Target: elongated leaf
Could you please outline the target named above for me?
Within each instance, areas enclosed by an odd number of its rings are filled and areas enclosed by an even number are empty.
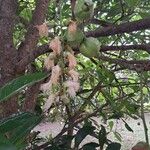
[[[23,143],[26,137],[35,126],[41,121],[41,117],[33,114],[34,113],[29,113],[25,112],[27,113],[21,113],[17,115],[14,115],[1,121],[0,124],[0,136],[1,136],[6,133],[8,132],[11,133],[11,138],[10,136],[9,140],[11,143],[16,145],[17,146],[21,146]]]
[[[15,94],[19,91],[23,89],[25,87],[33,84],[45,78],[46,76],[47,78],[47,74],[43,73],[32,73],[34,74],[29,74],[22,76],[19,77],[11,81],[1,88],[0,89],[0,101],[3,101]]]
[[[99,133],[99,141],[100,149],[103,149],[104,145],[107,141],[107,135],[105,127],[102,125],[101,124],[101,129]]]
[[[92,134],[95,129],[96,128],[89,123],[88,123],[86,124],[79,130],[75,136],[75,147],[77,148],[84,138],[88,135]]]
[[[140,1],[141,0],[125,0],[130,7],[136,6]]]
[[[111,121],[109,123],[110,131],[113,129],[114,123],[115,122]]]
[[[107,148],[105,149],[108,150],[120,150],[121,148],[121,144],[119,143],[114,143],[116,142],[109,144]]]
[[[60,137],[59,145],[62,149],[63,147],[66,148],[68,146],[67,143],[73,141],[71,140],[75,137],[73,136],[68,135],[64,135]],[[57,142],[56,144],[58,144]]]
[[[10,140],[11,142],[17,145],[18,144],[20,145],[25,139],[26,137],[35,126],[41,121],[41,117],[39,116],[37,116],[33,115],[32,117],[26,120],[26,123],[25,121],[23,125],[18,128],[13,132],[12,137]]]
[[[27,121],[34,116],[33,114],[29,113],[25,112],[27,113],[21,113],[16,115],[10,116],[11,117],[5,119],[0,122],[0,133],[2,134],[13,130],[19,127],[20,126],[22,126],[25,122],[29,122]]]
[[[11,144],[9,140],[4,137],[5,136],[1,134],[0,137],[0,150],[17,150],[17,148],[13,145]]]
[[[115,136],[118,140],[120,142],[122,142],[122,138],[120,134],[117,132],[113,132]]]
[[[96,150],[96,146],[97,147],[100,145],[94,142],[91,142],[86,144],[82,147],[82,150]]]
[[[133,132],[134,132],[129,125],[125,122],[125,126],[128,131]]]

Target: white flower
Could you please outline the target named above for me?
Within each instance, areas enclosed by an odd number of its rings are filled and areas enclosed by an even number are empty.
[[[80,74],[76,71],[72,69],[72,71],[71,69],[68,73],[71,77],[73,80],[74,81],[78,81],[79,75]]]
[[[55,85],[55,83],[56,85],[58,81],[61,74],[61,67],[60,69],[59,65],[55,65],[57,66],[52,67],[52,74],[50,79],[51,83]]]
[[[46,101],[43,107],[43,111],[46,112],[51,106],[55,100],[56,96],[55,94],[50,94],[52,95],[49,95],[48,99]]]
[[[34,26],[38,29],[39,33],[39,35],[42,37],[46,36],[47,38],[48,34],[48,28],[46,23],[42,23],[44,24]]]
[[[61,42],[59,38],[60,37],[56,37],[52,40],[51,41],[49,45],[49,48],[52,49],[55,55],[60,55],[61,50],[62,52]]]
[[[72,96],[72,98],[76,96],[76,92],[79,90],[80,86],[79,82],[71,80],[66,81],[64,84],[67,88],[67,91],[70,96],[71,98]]]
[[[54,66],[54,54],[52,53],[45,59],[44,64],[44,65],[48,71],[49,70]]]
[[[67,56],[69,63],[69,69],[74,69],[77,64],[77,62],[75,56],[69,52],[67,54],[68,58]]]

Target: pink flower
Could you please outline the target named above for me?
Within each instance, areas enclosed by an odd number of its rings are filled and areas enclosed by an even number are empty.
[[[60,37],[56,37],[52,40],[51,41],[49,45],[49,48],[52,49],[55,55],[60,55],[61,50],[62,52],[61,42],[59,38]]]
[[[56,85],[58,81],[61,74],[61,67],[60,69],[59,65],[55,65],[57,66],[52,67],[52,74],[50,79],[51,83],[55,85],[55,83]]]
[[[79,75],[80,74],[76,71],[72,69],[72,71],[71,69],[68,73],[71,77],[73,81],[78,81]]]
[[[76,92],[79,90],[80,86],[78,82],[71,80],[66,81],[64,84],[67,88],[67,91],[70,96],[71,98],[72,96],[72,98],[76,96]]]
[[[74,98],[76,95],[76,90],[75,92],[74,88],[68,88],[67,92],[71,98]]]
[[[46,93],[50,91],[51,89],[52,83],[51,85],[51,80],[48,81],[48,82],[41,85],[40,89],[44,92]]]
[[[71,21],[68,27],[68,32],[73,33],[75,33],[77,29],[77,23],[73,21]]]
[[[61,97],[61,100],[65,103],[63,104],[67,104],[71,101],[70,100],[66,94],[62,95],[61,95],[60,99]]]
[[[49,95],[49,96],[45,103],[43,107],[44,112],[45,112],[50,108],[54,101],[56,97],[56,95],[54,94],[53,94]]]
[[[43,92],[47,93],[51,91],[52,84],[55,84],[53,85],[57,84],[57,83],[59,79],[60,74],[61,76],[61,67],[60,69],[59,65],[55,65],[57,66],[53,66],[52,69],[52,74],[49,81],[46,83],[42,84],[40,88]]]
[[[49,70],[54,66],[54,54],[52,53],[45,59],[44,64],[44,65],[48,71]]]
[[[74,69],[76,67],[77,63],[75,56],[69,52],[67,54],[68,58],[67,56],[69,63],[69,69]]]
[[[43,25],[38,25],[34,26],[38,29],[39,33],[39,35],[42,37],[46,36],[47,38],[48,34],[48,28],[46,23],[41,24]]]

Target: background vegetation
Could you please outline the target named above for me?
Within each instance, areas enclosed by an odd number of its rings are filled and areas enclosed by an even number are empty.
[[[121,146],[121,141],[120,134],[116,132],[114,134],[120,142],[107,138],[108,134],[112,132],[113,122],[108,121],[111,119],[121,119],[129,132],[133,131],[131,127],[125,122],[124,117],[129,116],[136,119],[138,117],[142,119],[145,133],[145,141],[149,145],[148,129],[145,121],[144,112],[149,111],[150,107],[149,103],[150,89],[150,26],[150,0],[93,0],[94,6],[94,12],[91,18],[87,17],[79,19],[74,12],[75,6],[75,0],[16,0],[0,0],[0,116],[1,120],[0,125],[0,146],[2,150],[9,149],[13,150],[20,149],[41,149],[66,150],[70,149],[93,150],[97,148],[111,150],[119,150]],[[100,43],[98,56],[87,58],[80,50],[80,44],[76,46],[69,45],[75,53],[77,63],[76,70],[79,74],[80,89],[77,92],[75,97],[71,98],[67,101],[57,100],[50,107],[47,112],[43,112],[43,107],[48,97],[40,88],[41,84],[46,83],[51,75],[51,71],[45,70],[44,61],[52,50],[49,46],[50,41],[55,37],[59,36],[64,45],[69,43],[65,38],[65,34],[68,28],[70,20],[77,20],[78,27],[84,34],[84,38],[93,37],[98,39]],[[52,121],[57,121],[58,119],[65,123],[64,127],[56,137],[47,139],[41,139],[37,138],[37,133],[29,133],[33,128],[43,120]],[[40,31],[37,27],[44,24],[45,22],[49,28],[47,37],[41,37]],[[80,144],[88,134],[98,139],[97,143],[91,142],[81,146]],[[103,122],[95,122],[91,117],[101,117]],[[86,7],[90,0],[85,0]],[[90,10],[89,7],[86,11]]]

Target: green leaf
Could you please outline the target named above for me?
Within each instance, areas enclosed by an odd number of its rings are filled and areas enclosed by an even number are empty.
[[[121,135],[117,132],[113,132],[118,141],[121,142],[122,140],[122,139]]]
[[[29,86],[45,78],[46,76],[47,78],[47,74],[43,73],[39,72],[41,73],[36,73],[24,75],[17,78],[11,81],[5,85],[1,88],[0,89],[0,100],[1,102],[5,100],[18,92],[27,86]]]
[[[33,117],[33,114],[29,113],[23,113],[19,114],[11,116],[10,117],[5,119],[0,122],[0,133],[2,134],[13,130],[19,127],[20,126],[21,126],[31,118]]]
[[[9,140],[7,138],[6,139],[4,135],[0,134],[0,150],[17,150],[17,148],[11,144]]]
[[[30,21],[32,17],[32,10],[29,8],[25,8],[21,11],[20,16],[24,18],[25,20]]]
[[[12,138],[10,140],[11,142],[17,145],[20,145],[23,141],[24,143],[24,141],[26,137],[35,126],[41,121],[41,117],[39,116],[33,115],[31,118],[27,119],[25,123],[14,131],[12,135]]]
[[[114,125],[114,122],[112,121],[109,122],[110,131],[111,131]]]
[[[105,127],[102,125],[101,124],[101,129],[98,136],[99,140],[100,149],[103,149],[104,145],[107,141],[107,135]]]
[[[100,145],[94,142],[91,142],[86,144],[82,147],[82,150],[96,150],[96,146],[97,147]]]
[[[105,149],[108,150],[120,150],[121,148],[121,144],[119,143],[114,143],[116,142],[109,144],[107,148]]]
[[[108,118],[111,119],[121,119],[119,118],[123,117],[123,113],[121,112],[114,112],[114,114],[113,114]]]
[[[59,146],[60,147],[62,148],[60,149],[66,150],[64,149],[68,150],[69,149],[68,144],[68,142],[71,142],[74,137],[75,136],[68,135],[64,135],[60,137],[59,142],[53,143],[54,144]]]
[[[129,125],[125,122],[125,126],[128,131],[133,132],[134,132]]]
[[[75,147],[77,148],[79,145],[83,140],[86,136],[92,134],[95,129],[94,125],[93,127],[92,125],[92,123],[91,125],[88,121],[88,123],[84,124],[84,126],[80,129],[79,130],[75,136]]]
[[[17,146],[21,146],[21,145],[24,141],[26,137],[30,132],[41,120],[41,116],[34,115],[33,113],[29,113],[25,112],[27,113],[23,113],[16,115],[14,115],[8,118],[7,118],[0,122],[0,135],[2,135],[9,132],[11,136],[10,135],[9,141]]]
[[[137,5],[140,1],[141,0],[125,0],[129,6],[133,6],[132,7]]]

